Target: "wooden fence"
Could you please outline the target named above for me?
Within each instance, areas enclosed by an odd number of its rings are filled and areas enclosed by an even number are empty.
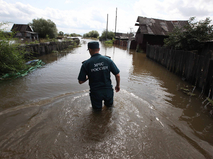
[[[124,40],[116,39],[114,42],[114,44],[121,46],[123,46],[127,47],[128,41],[129,40]]]
[[[195,53],[187,51],[177,50],[170,50],[163,47],[155,46],[151,45],[147,45],[146,54],[147,57],[159,63],[164,66],[169,70],[174,73],[182,77],[187,81],[194,85],[207,95],[210,93],[213,88],[212,84],[213,76],[213,66],[211,58],[211,52],[212,51],[204,49],[205,53],[202,53],[202,55]]]
[[[53,51],[60,51],[67,48],[71,45],[72,46],[75,42],[78,46],[80,42],[81,41],[77,38],[71,41],[55,42],[51,42],[43,43],[33,44],[25,45],[21,46],[22,49],[22,47],[29,53],[25,55],[27,56],[26,57],[36,56],[40,56],[42,55],[51,53]]]

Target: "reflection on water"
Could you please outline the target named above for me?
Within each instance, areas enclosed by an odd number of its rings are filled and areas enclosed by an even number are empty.
[[[88,84],[79,85],[77,81],[77,77],[81,66],[81,62],[89,58],[86,45],[89,40],[84,40],[81,47],[62,53],[55,53],[38,57],[47,63],[45,66],[36,70],[25,77],[0,83],[0,101],[1,105],[0,110],[0,158],[107,158],[212,158],[213,135],[212,120],[205,111],[201,105],[202,99],[198,99],[198,91],[196,97],[191,97],[182,93],[179,88],[188,84],[173,74],[172,74],[163,67],[146,58],[145,54],[137,53],[133,51],[129,51],[121,47],[106,47],[101,44],[101,54],[109,56],[117,65],[121,71],[121,91],[115,94],[114,106],[111,110],[104,107],[102,111],[93,111],[90,102]],[[112,81],[115,85],[115,80],[112,75]]]
[[[90,113],[84,122],[82,126],[81,132],[80,132],[83,137],[82,140],[84,140],[86,142],[100,142],[104,140],[106,139],[104,138],[108,138],[115,132],[115,128],[112,128],[111,124],[112,125],[116,126],[113,124],[114,120],[112,118],[112,109],[106,109],[106,108],[102,110],[104,111],[90,111]]]

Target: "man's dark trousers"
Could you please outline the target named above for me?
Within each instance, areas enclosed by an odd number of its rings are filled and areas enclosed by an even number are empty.
[[[99,90],[90,92],[90,97],[93,109],[102,109],[102,101],[104,101],[104,105],[107,107],[112,107],[113,105],[113,97],[114,93],[113,89],[103,89]]]

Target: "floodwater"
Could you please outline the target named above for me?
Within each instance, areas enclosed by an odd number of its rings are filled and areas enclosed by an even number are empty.
[[[199,96],[199,92],[195,90],[196,96],[189,96],[180,91],[180,87],[191,86],[179,77],[171,73],[165,68],[147,58],[144,53],[139,53],[119,47],[106,47],[101,44],[101,54],[109,56],[116,63],[120,70],[121,80],[121,92],[115,93],[114,102],[114,106],[111,110],[104,107],[102,111],[96,112],[92,110],[89,97],[89,88],[87,82],[81,85],[78,84],[77,77],[81,66],[81,62],[90,57],[86,47],[89,40],[81,40],[82,46],[65,52],[51,54],[39,57],[47,64],[24,77],[8,81],[0,82],[0,158],[6,158],[17,159],[21,158],[32,159],[44,159],[48,158],[55,159],[92,158],[145,159],[149,158],[164,159],[180,159],[184,158],[191,159],[196,159],[213,158],[213,123],[211,118],[202,103],[205,98]],[[113,85],[115,85],[115,78],[112,76]]]

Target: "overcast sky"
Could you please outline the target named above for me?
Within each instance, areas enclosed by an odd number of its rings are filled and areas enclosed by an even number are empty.
[[[204,20],[207,16],[213,21],[213,0],[0,0],[0,22],[12,22],[8,27],[10,31],[12,24],[26,24],[30,23],[34,19],[40,18],[49,19],[55,23],[57,27],[58,31],[62,31],[65,33],[74,33],[83,34],[93,30],[97,30],[101,34],[104,29],[106,29],[107,19],[107,13],[108,15],[108,28],[111,32],[115,30],[115,23],[116,7],[117,9],[117,32],[121,32],[125,33],[130,32],[131,27],[133,31],[137,31],[137,27],[134,26],[138,16],[168,20],[189,20],[190,17],[196,17],[196,20]]]

